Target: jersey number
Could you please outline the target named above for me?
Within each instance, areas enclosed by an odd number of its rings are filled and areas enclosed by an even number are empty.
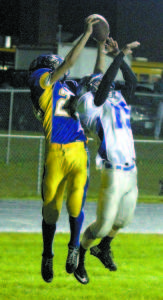
[[[115,128],[119,128],[117,129],[123,128],[123,125],[121,113],[121,109],[118,107],[114,107],[115,113]],[[128,116],[127,111],[123,110],[127,113],[126,114],[125,113],[126,117],[125,122],[127,127],[130,128],[131,128],[130,120]]]
[[[61,116],[70,117],[70,116],[66,109],[64,109],[64,106],[69,99],[70,99],[71,95],[67,94],[63,88],[62,87],[59,91],[60,98],[59,99],[56,103],[55,114],[55,116]]]

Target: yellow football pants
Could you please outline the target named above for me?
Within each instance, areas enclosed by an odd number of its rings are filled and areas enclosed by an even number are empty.
[[[73,217],[77,217],[81,210],[84,193],[84,189],[86,184],[87,178],[87,152],[85,146],[83,142],[74,142],[66,145],[62,144],[52,144],[47,148],[45,158],[44,172],[42,184],[43,206],[43,215],[46,223],[55,223],[58,219],[62,208],[63,198],[66,182],[67,184],[67,208],[69,215]]]

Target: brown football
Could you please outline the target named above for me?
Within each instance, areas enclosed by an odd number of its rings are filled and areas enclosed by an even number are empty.
[[[93,25],[93,29],[92,38],[96,39],[98,41],[104,41],[107,37],[110,31],[109,26],[109,24],[106,19],[102,16],[98,14],[93,14],[88,17],[89,18],[93,16],[96,20],[96,17],[99,21],[98,23]]]

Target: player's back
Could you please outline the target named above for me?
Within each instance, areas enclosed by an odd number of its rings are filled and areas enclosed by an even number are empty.
[[[77,140],[80,141],[85,141],[86,139],[78,117],[74,118],[71,115],[69,110],[64,107],[72,98],[76,97],[75,90],[74,86],[74,91],[64,82],[58,81],[53,85],[48,85],[49,71],[48,69],[40,69],[32,74],[31,79],[31,84],[30,84],[33,97],[32,96],[34,106],[36,111],[41,109],[42,115],[42,124],[44,129],[46,140],[50,143],[57,143],[64,144],[73,142]]]

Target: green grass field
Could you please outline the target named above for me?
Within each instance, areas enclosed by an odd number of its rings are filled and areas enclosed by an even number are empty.
[[[163,300],[163,265],[162,261],[163,245],[163,240],[161,235],[151,234],[147,235],[141,234],[121,234],[113,241],[112,246],[114,253],[114,258],[118,266],[118,272],[110,272],[94,257],[87,254],[86,259],[87,270],[90,278],[90,283],[86,285],[82,285],[74,278],[73,274],[67,274],[65,270],[65,263],[67,255],[67,245],[69,237],[68,234],[56,234],[54,245],[55,251],[54,267],[55,277],[52,283],[47,284],[41,279],[40,270],[42,246],[42,239],[41,234],[27,233],[0,233],[0,246],[1,250],[0,261],[1,268],[0,277],[0,299],[3,300],[64,300],[80,300],[84,299],[91,300],[99,299],[104,300]]]

